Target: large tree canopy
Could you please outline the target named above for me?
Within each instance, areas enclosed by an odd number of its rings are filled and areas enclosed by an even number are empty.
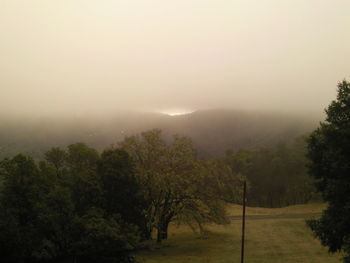
[[[169,223],[175,219],[198,223],[200,229],[202,229],[202,223],[209,221],[217,223],[223,223],[227,222],[225,207],[222,202],[225,200],[234,201],[239,183],[239,177],[232,172],[224,163],[206,162],[198,157],[190,139],[186,137],[174,136],[173,140],[169,145],[164,141],[159,130],[153,130],[142,133],[140,136],[134,136],[127,138],[121,143],[121,147],[128,152],[133,159],[135,163],[136,176],[147,204],[145,213],[148,220],[149,236],[153,228],[157,228],[157,242],[167,238],[167,231]]]
[[[343,251],[345,252],[344,262],[350,262],[350,83],[345,80],[338,84],[338,92],[336,100],[332,101],[328,108],[326,109],[327,117],[325,122],[321,123],[319,128],[313,132],[308,141],[308,156],[310,160],[309,171],[312,176],[316,179],[316,185],[329,205],[319,220],[312,220],[308,222],[310,226],[323,245],[328,246],[330,252]]]

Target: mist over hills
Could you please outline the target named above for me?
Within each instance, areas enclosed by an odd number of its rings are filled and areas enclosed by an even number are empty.
[[[137,134],[143,131],[157,128],[162,130],[166,139],[175,134],[183,135],[191,137],[201,156],[208,157],[220,156],[227,150],[238,150],[244,148],[254,148],[273,145],[279,143],[290,143],[297,137],[313,130],[321,119],[313,116],[300,116],[282,113],[270,113],[254,111],[234,110],[200,110],[186,115],[172,116],[159,113],[133,112],[124,112],[114,115],[105,115],[101,114],[64,117],[46,117],[25,119],[17,118],[2,118],[0,126],[0,159],[19,153],[29,154],[39,159],[45,151],[54,146],[64,147],[71,143],[82,142],[101,150],[122,140],[126,136]]]

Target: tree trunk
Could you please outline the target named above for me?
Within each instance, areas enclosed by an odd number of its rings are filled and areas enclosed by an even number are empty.
[[[168,237],[168,227],[170,222],[168,220],[162,224],[162,239],[165,239],[165,241]]]
[[[157,243],[161,243],[162,240],[166,240],[168,236],[168,228],[169,222],[167,221],[165,222],[160,222],[157,228]]]
[[[150,224],[145,224],[144,229],[144,236],[146,240],[151,240],[152,238],[153,226]]]
[[[162,228],[163,227],[159,226],[157,228],[157,243],[160,244],[161,244],[163,235],[162,234]]]

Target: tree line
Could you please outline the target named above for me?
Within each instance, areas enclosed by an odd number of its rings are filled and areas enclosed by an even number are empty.
[[[130,252],[139,247],[144,240],[155,238],[158,243],[167,238],[169,223],[176,221],[189,224],[199,231],[204,231],[204,224],[211,221],[220,224],[228,223],[225,202],[237,202],[242,178],[236,175],[221,160],[204,160],[199,158],[189,138],[176,136],[171,143],[166,143],[162,138],[160,130],[152,130],[137,136],[128,137],[116,147],[107,148],[100,154],[94,149],[82,143],[70,144],[67,149],[53,148],[45,153],[45,160],[37,161],[28,156],[20,155],[2,160],[0,164],[0,232],[1,262],[133,262]]]
[[[235,174],[242,174],[248,179],[249,189],[247,196],[248,206],[273,207],[281,207],[291,205],[306,203],[313,199],[318,198],[313,179],[308,174],[307,168],[306,147],[307,149],[306,136],[302,136],[297,138],[293,144],[287,145],[281,143],[272,147],[266,147],[253,150],[241,150],[236,152],[228,151],[224,158],[225,163],[230,167]]]
[[[230,222],[226,210],[226,202],[241,203],[242,181],[247,180],[249,185],[248,200],[249,205],[274,207],[309,202],[313,191],[311,179],[306,175],[304,154],[305,144],[303,139],[299,139],[292,148],[281,144],[275,147],[229,152],[222,158],[212,159],[199,158],[190,138],[182,136],[174,136],[171,142],[164,140],[160,130],[155,129],[133,136],[127,137],[116,146],[106,149],[101,153],[83,143],[70,144],[66,149],[55,147],[46,152],[44,160],[36,161],[28,156],[20,155],[0,161],[0,245],[2,249],[1,257],[3,262],[97,262],[120,262],[132,260],[129,255],[131,251],[140,247],[145,240],[153,239],[159,243],[168,238],[168,230],[170,222],[185,223],[198,233],[205,234],[205,223],[212,222],[218,224],[226,224]]]

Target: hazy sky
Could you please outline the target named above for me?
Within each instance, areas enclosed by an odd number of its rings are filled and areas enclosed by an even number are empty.
[[[46,112],[127,109],[164,110],[175,109],[232,108],[297,111],[321,111],[335,97],[337,81],[350,77],[350,0],[97,0],[0,0],[0,111],[5,112]]]

